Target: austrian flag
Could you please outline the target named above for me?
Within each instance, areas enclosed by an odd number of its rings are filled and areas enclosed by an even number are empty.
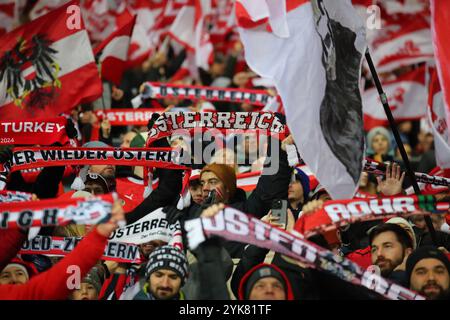
[[[80,15],[77,16],[77,2],[73,1],[0,37],[0,120],[9,120],[31,118],[48,118],[70,110],[77,105],[94,100],[101,95],[102,88],[100,79],[87,33]]]
[[[132,34],[136,19],[136,16],[112,34],[95,49],[94,53],[98,58],[99,62],[101,65],[101,70],[102,78],[111,81],[119,87],[123,73],[127,67],[127,61],[129,48]]]

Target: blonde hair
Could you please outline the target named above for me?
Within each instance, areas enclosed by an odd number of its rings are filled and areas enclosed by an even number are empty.
[[[56,227],[54,232],[54,236],[65,237],[82,237],[86,235],[87,231],[87,229],[85,225],[69,224],[70,225]]]

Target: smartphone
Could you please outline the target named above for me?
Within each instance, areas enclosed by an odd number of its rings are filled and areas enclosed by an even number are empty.
[[[287,224],[287,214],[288,202],[289,201],[285,200],[278,199],[273,201],[271,210],[272,214],[272,216],[280,218],[277,221],[277,223],[283,224],[285,228]]]

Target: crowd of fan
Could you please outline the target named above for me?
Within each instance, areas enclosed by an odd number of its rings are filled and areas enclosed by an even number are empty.
[[[323,272],[317,271],[269,250],[236,242],[210,239],[193,251],[188,250],[183,229],[184,252],[169,245],[166,241],[158,239],[138,246],[144,261],[139,265],[100,260],[107,239],[123,219],[130,224],[159,208],[163,208],[169,223],[182,222],[201,216],[213,216],[226,204],[289,231],[301,215],[311,214],[331,198],[325,189],[311,184],[309,176],[300,169],[289,166],[285,146],[294,143],[290,136],[279,144],[278,152],[251,157],[259,142],[249,134],[235,149],[218,149],[209,163],[200,161],[193,167],[199,171],[189,178],[190,205],[180,210],[177,206],[182,188],[183,174],[181,170],[156,169],[153,176],[159,180],[158,186],[129,211],[119,200],[114,207],[112,222],[101,224],[89,230],[84,226],[70,225],[63,227],[41,229],[40,235],[85,237],[74,251],[62,259],[40,255],[16,255],[22,243],[27,237],[27,230],[0,230],[0,299],[110,299],[162,300],[169,299],[271,299],[290,300],[347,298],[354,299],[375,297],[366,289],[348,284]],[[340,230],[336,241],[332,244],[319,236],[310,240],[367,268],[371,265],[379,266],[382,276],[432,299],[448,299],[450,295],[449,228],[444,215],[432,215],[437,242],[433,242],[423,216],[415,216],[409,219],[396,218],[386,221],[356,223]],[[186,55],[185,51],[176,54],[170,49],[167,54],[157,53],[140,67],[127,71],[119,88],[104,82],[105,92],[102,98],[92,104],[79,106],[71,115],[75,125],[67,131],[73,137],[77,131],[80,144],[87,147],[145,147],[147,126],[132,126],[112,127],[108,120],[97,118],[94,111],[105,108],[132,108],[131,100],[139,93],[143,82],[152,81],[193,84],[189,79],[173,80]],[[84,197],[117,191],[120,178],[143,180],[143,168],[105,165],[86,165],[76,192],[70,190],[75,175],[64,175],[65,167],[45,167],[33,182],[25,181],[20,171],[10,174],[6,189],[35,193],[38,199],[51,199],[68,192],[70,197]],[[378,127],[367,133],[367,156],[379,162],[388,162],[385,179],[363,172],[360,181],[359,195],[379,197],[403,194],[411,184],[404,176],[403,163],[389,129]],[[255,76],[242,62],[242,46],[237,40],[225,54],[216,54],[209,71],[199,70],[200,85],[242,88],[252,88],[251,78]],[[432,134],[421,126],[420,120],[398,123],[402,138],[415,171],[428,173],[436,167]],[[256,111],[251,104],[196,102],[168,98],[163,100],[146,99],[140,107],[168,111],[173,109],[200,112],[206,108],[221,111]],[[264,159],[278,157],[279,167],[275,174],[261,176],[255,189],[249,195],[237,186],[236,174],[264,169]],[[288,199],[288,222],[281,226],[271,214],[273,200]],[[79,265],[83,277],[79,289],[69,289],[66,284],[68,274],[66,270],[69,265]],[[186,145],[186,141],[177,138],[157,140],[156,147]],[[449,187],[426,191],[442,199],[450,195]],[[98,141],[91,141],[95,130],[99,130]],[[1,160],[5,161],[10,153],[3,151]],[[269,149],[275,138],[269,138],[266,145]],[[212,190],[218,191],[212,200]]]

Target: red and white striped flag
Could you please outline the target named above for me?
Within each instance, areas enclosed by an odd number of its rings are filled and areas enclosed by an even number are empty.
[[[127,67],[128,53],[133,29],[136,21],[136,17],[134,17],[112,34],[96,48],[95,47],[94,53],[98,57],[98,61],[101,65],[101,72],[102,78],[112,82],[118,86],[119,86],[123,73]]]
[[[263,1],[239,0],[236,4],[236,14],[239,31],[245,50],[245,57],[249,66],[262,77],[273,79],[284,106],[288,125],[292,133],[302,159],[333,198],[349,199],[355,194],[362,169],[364,146],[362,107],[359,85],[362,59],[366,48],[366,44],[363,24],[350,1],[296,0],[267,0]]]
[[[434,69],[430,78],[429,92],[427,113],[431,126],[434,137],[435,152],[436,162],[439,167],[446,169],[450,169],[450,139],[449,128],[446,120],[445,103],[444,105],[443,93],[440,86],[436,70]]]
[[[71,2],[0,37],[0,120],[7,120],[29,118],[48,118],[70,110],[77,105],[95,100],[101,95],[102,89],[101,82],[88,36],[81,17],[74,16],[68,8],[77,2]]]
[[[450,23],[450,2],[442,0],[432,0],[431,3],[432,29],[434,52],[436,62],[437,72],[442,93],[443,104],[440,109],[439,116],[441,120],[438,129],[440,139],[438,139],[438,143],[442,142],[440,146],[442,152],[440,158],[436,161],[442,161],[441,167],[446,168],[450,168],[450,165],[448,148],[450,144],[450,135],[449,133],[450,121],[450,40],[448,34]],[[436,142],[436,133],[435,135],[435,144]]]
[[[15,11],[16,7],[15,0],[5,0],[7,1],[2,1],[0,4],[0,35],[2,35],[12,30],[13,28],[15,15]]]
[[[422,67],[407,73],[394,80],[382,83],[385,92],[393,115],[395,120],[418,120],[426,116],[427,94],[427,89],[425,83],[425,69],[422,65]],[[374,86],[363,93],[364,130],[368,131],[374,127],[381,126],[389,126],[377,89]]]
[[[195,53],[195,65],[204,69],[209,70],[209,63],[212,58],[213,51],[213,47],[206,28],[206,23],[211,14],[211,0],[190,0],[187,4],[180,9],[168,32],[171,38],[172,38],[187,50]]]
[[[431,38],[429,18],[429,12],[424,12],[413,14],[397,14],[391,16],[382,11],[381,14],[382,24],[382,28],[374,31],[370,33],[371,37],[369,41],[372,57],[378,72],[388,72],[401,67],[422,62],[431,61],[433,58],[433,48]]]

